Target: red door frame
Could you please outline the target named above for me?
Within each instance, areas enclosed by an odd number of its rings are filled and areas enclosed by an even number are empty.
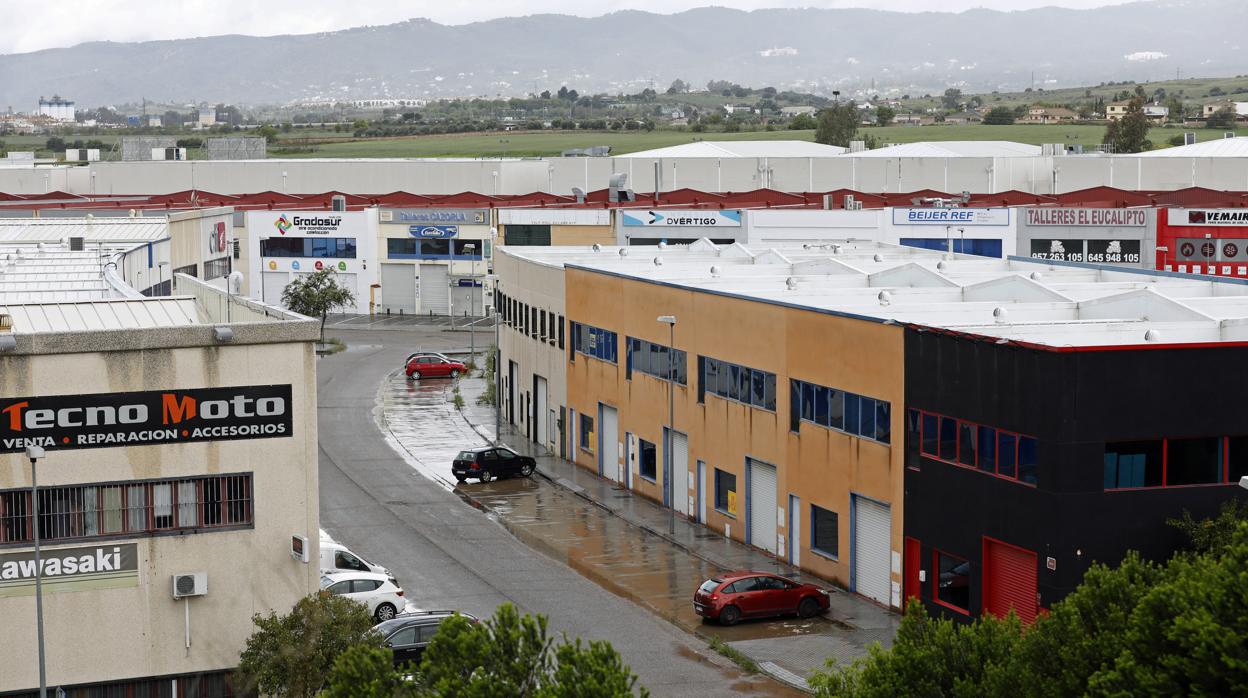
[[[917,538],[906,536],[904,542],[903,587],[903,610],[910,597],[921,597],[921,582],[919,578],[921,566],[921,545]]]

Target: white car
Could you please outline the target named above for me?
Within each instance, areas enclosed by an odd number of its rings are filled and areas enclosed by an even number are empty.
[[[406,605],[403,589],[398,586],[396,579],[387,575],[368,572],[344,572],[321,575],[321,589],[364,604],[378,622],[393,619]]]

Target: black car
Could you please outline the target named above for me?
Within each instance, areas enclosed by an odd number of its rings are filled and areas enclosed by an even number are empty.
[[[482,482],[489,482],[495,478],[517,475],[528,477],[535,471],[536,463],[533,458],[521,455],[502,447],[481,447],[462,451],[458,454],[453,462],[452,471],[457,480],[462,483],[469,478],[477,478]]]
[[[403,614],[374,626],[373,632],[380,634],[384,639],[384,644],[392,649],[395,667],[400,667],[410,662],[418,665],[425,649],[429,644],[442,622],[455,615],[457,611],[423,611]],[[475,625],[478,621],[476,618],[467,614],[459,613]]]

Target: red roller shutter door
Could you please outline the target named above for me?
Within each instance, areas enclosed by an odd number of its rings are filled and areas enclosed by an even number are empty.
[[[1029,624],[1035,620],[1037,608],[1037,558],[1034,552],[985,538],[984,543],[985,574],[984,593],[984,609],[995,616],[1004,617],[1012,607],[1024,623]]]

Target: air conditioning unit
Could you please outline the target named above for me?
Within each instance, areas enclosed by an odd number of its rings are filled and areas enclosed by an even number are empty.
[[[69,247],[70,251],[84,251],[84,238],[79,236],[71,236],[69,239]]]
[[[207,572],[197,572],[172,576],[172,591],[174,600],[187,597],[207,595]]]

